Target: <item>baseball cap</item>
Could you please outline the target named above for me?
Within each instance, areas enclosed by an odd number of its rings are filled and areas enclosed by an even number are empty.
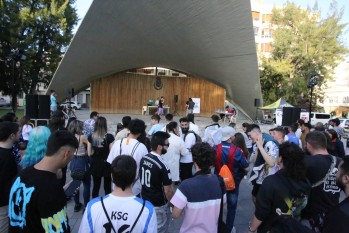
[[[221,131],[222,135],[222,136],[221,140],[223,141],[227,141],[228,139],[236,134],[236,132],[232,127],[228,126],[224,127],[223,127]]]

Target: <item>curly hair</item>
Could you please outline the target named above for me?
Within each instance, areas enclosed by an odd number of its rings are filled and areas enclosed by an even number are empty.
[[[35,128],[30,132],[29,137],[28,144],[23,158],[20,164],[23,167],[28,167],[36,164],[45,156],[47,149],[47,145],[48,139],[51,134],[51,133],[50,129],[45,126],[39,126]]]
[[[288,142],[284,142],[286,143],[282,143],[279,147],[279,152],[284,168],[286,176],[290,178],[298,181],[304,179],[306,175],[306,170],[305,159],[304,161],[305,156],[304,152],[300,149],[298,145]]]
[[[193,162],[195,162],[203,172],[207,173],[214,164],[215,156],[215,152],[213,148],[207,143],[195,143],[191,148],[192,155],[193,159]]]

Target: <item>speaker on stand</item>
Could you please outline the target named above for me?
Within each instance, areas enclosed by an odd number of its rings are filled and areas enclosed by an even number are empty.
[[[174,95],[174,110],[173,115],[176,116],[174,115],[178,116],[179,115],[176,110],[177,108],[178,99],[178,95]]]

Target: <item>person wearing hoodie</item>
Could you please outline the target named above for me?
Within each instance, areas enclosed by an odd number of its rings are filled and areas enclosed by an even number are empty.
[[[260,233],[269,232],[274,227],[278,227],[272,224],[279,218],[279,214],[286,215],[292,215],[294,219],[299,221],[300,219],[301,210],[305,207],[307,199],[311,189],[310,181],[306,177],[306,167],[304,159],[305,157],[304,152],[296,144],[288,142],[282,143],[279,148],[280,154],[280,163],[281,169],[276,173],[265,178],[262,185],[260,187],[256,200],[256,207],[255,212],[249,227],[249,232],[256,232]]]

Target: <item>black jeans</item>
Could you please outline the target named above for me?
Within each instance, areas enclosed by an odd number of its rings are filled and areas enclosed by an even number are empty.
[[[190,163],[180,163],[180,177],[181,181],[182,181],[189,178],[193,177],[192,168],[193,168],[193,164],[192,162]]]
[[[92,198],[94,198],[99,196],[99,190],[101,185],[101,181],[102,177],[99,177],[93,176],[93,185],[92,194]],[[106,176],[108,177],[103,177],[104,179],[104,187],[105,195],[111,193],[111,176]]]

